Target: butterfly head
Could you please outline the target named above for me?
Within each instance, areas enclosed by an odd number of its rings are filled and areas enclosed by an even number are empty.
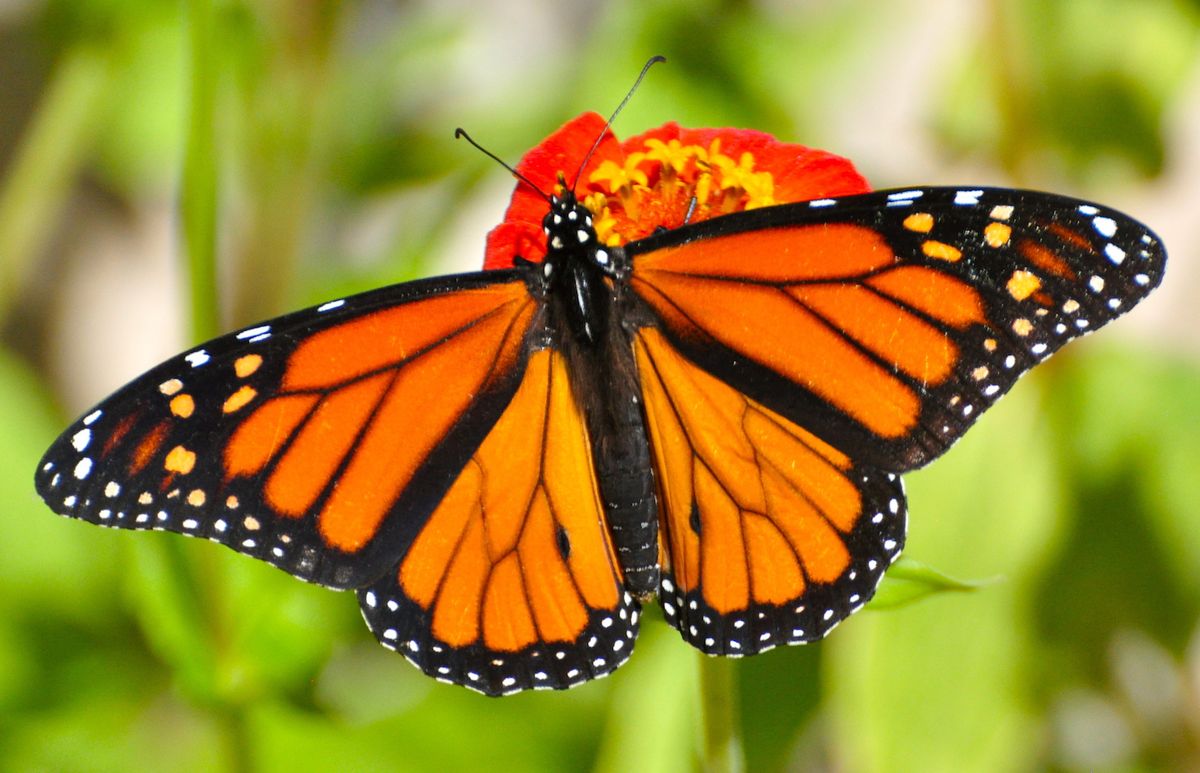
[[[542,223],[547,243],[547,254],[545,260],[549,273],[564,269],[569,262],[592,264],[606,274],[614,274],[614,249],[606,247],[599,242],[595,229],[592,212],[578,200],[573,192],[567,189],[564,193],[552,196],[550,200],[551,206]]]

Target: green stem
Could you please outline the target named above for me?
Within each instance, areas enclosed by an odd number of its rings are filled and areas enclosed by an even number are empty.
[[[217,172],[214,125],[216,73],[214,34],[214,13],[212,0],[189,0],[186,5],[191,87],[187,138],[182,182],[181,203],[185,250],[189,271],[191,311],[191,335],[194,341],[206,340],[216,335],[219,330],[216,269]]]
[[[103,104],[102,97],[109,81],[109,60],[104,52],[88,45],[80,45],[66,52],[57,65],[35,114],[28,127],[0,191],[0,320],[6,315],[32,267],[55,215],[69,192],[73,176],[91,140],[97,109]]]
[[[991,53],[990,59],[996,92],[1000,127],[999,145],[997,151],[999,164],[1013,181],[1019,183],[1025,176],[1028,158],[1031,107],[1028,102],[1030,80],[1024,40],[1013,33],[1014,28],[1021,23],[1019,8],[1002,0],[990,0],[986,7],[988,24],[984,25],[990,32],[983,48]]]
[[[216,336],[220,330],[217,274],[218,169],[215,130],[218,53],[214,0],[186,0],[186,14],[190,91],[187,134],[180,201],[190,294],[190,333],[193,341],[202,341]],[[212,669],[208,675],[214,703],[212,710],[222,727],[230,768],[235,771],[251,770],[251,751],[247,733],[245,707],[218,682],[219,645],[213,621],[198,617],[196,623],[213,653],[208,663]],[[172,562],[171,567],[179,573],[180,586],[192,594],[191,602],[203,610],[200,588],[194,583],[183,583],[191,568],[184,560]]]
[[[708,773],[737,773],[745,769],[740,739],[737,732],[736,662],[728,658],[699,655],[702,734],[702,769]]]

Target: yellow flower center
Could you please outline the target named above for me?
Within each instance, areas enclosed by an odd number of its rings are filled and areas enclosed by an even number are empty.
[[[770,172],[755,171],[756,159],[747,151],[736,160],[721,151],[719,138],[706,147],[694,144],[686,145],[675,138],[667,142],[652,138],[645,141],[643,151],[630,153],[620,165],[611,160],[604,161],[589,175],[582,203],[594,213],[594,226],[601,243],[614,246],[649,235],[658,227],[672,228],[724,214],[774,204],[774,179]]]

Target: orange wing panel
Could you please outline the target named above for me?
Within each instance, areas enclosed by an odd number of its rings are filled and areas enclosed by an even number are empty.
[[[320,528],[329,543],[346,550],[356,550],[374,535],[391,504],[456,420],[464,413],[490,376],[492,359],[476,355],[479,350],[494,350],[494,342],[501,340],[511,319],[495,315],[474,325],[451,340],[411,360],[411,366],[399,370],[375,416],[370,420],[334,490],[319,516]]]
[[[802,597],[809,583],[829,583],[841,577],[851,564],[846,540],[861,518],[863,497],[850,477],[850,461],[818,439],[698,368],[673,349],[659,331],[646,327],[639,332],[635,346],[651,443],[663,496],[662,525],[673,579],[686,593],[698,589],[706,603],[718,613],[727,614],[761,604],[783,604]],[[699,513],[698,529],[693,520],[693,509]]]
[[[789,294],[837,328],[856,340],[883,361],[893,364],[907,374],[924,384],[940,384],[951,374],[953,365],[958,360],[958,347],[934,326],[861,285],[846,284],[842,285],[810,285],[791,288]]]
[[[583,418],[572,396],[563,358],[550,349],[531,354],[523,381],[506,410],[422,530],[398,568],[399,586],[410,599],[432,612],[434,637],[456,648],[476,644],[499,653],[511,653],[544,643],[575,641],[589,624],[589,612],[608,610],[614,614],[622,602],[621,573],[605,524]]]
[[[319,403],[311,418],[297,434],[268,480],[265,492],[267,500],[279,513],[295,517],[303,515],[314,503],[345,456],[351,449],[371,411],[375,409],[391,378],[390,373],[381,373],[340,390]]]
[[[695,459],[693,463],[694,503],[699,512],[700,528],[701,583],[706,600],[718,612],[725,613],[746,608],[750,605],[749,567],[757,560],[757,556],[751,556],[743,540],[743,515],[751,511],[741,509],[709,467],[703,463],[708,460]],[[675,514],[673,526],[680,527],[679,514]]]
[[[490,648],[502,651],[516,651],[538,640],[530,608],[528,592],[519,560],[515,553],[509,553],[492,568],[484,600],[482,620],[485,641]]]
[[[226,474],[230,477],[252,475],[260,471],[281,448],[319,399],[316,395],[304,394],[278,397],[263,403],[237,428],[224,450],[224,463]]]
[[[519,306],[528,300],[527,290],[522,283],[508,283],[486,288],[458,291],[376,312],[310,337],[290,357],[283,385],[287,391],[333,388],[374,371],[396,366],[421,351],[440,342],[457,331],[491,315],[510,316],[505,307]]]
[[[744,518],[744,527],[747,552],[755,557],[750,566],[750,582],[755,591],[754,596],[757,602],[780,605],[802,596],[806,586],[796,547],[784,539],[779,527],[768,518],[751,513]]]
[[[900,266],[866,279],[865,284],[897,300],[930,317],[939,319],[955,328],[964,329],[972,324],[982,324],[986,322],[982,299],[976,290],[960,280],[925,267],[915,266]]]
[[[665,248],[638,258],[639,272],[661,272],[712,277],[737,278],[745,276],[747,264],[752,266],[756,280],[769,283],[790,283],[851,277],[888,267],[893,264],[895,257],[887,242],[871,229],[848,224],[825,224],[766,229],[710,238],[676,247]]]
[[[451,646],[465,646],[479,639],[480,625],[480,613],[490,568],[486,559],[486,546],[484,534],[484,524],[480,518],[469,519],[450,565],[446,568],[432,616],[432,629],[434,635]]]
[[[518,548],[518,553],[522,566],[530,568],[536,575],[536,581],[528,583],[529,599],[535,618],[537,628],[547,641],[572,641],[587,624],[588,616],[586,601],[577,590],[570,567],[560,560],[546,560],[560,553],[556,537],[556,524],[546,497],[540,493],[533,500]]]
[[[402,568],[401,581],[409,596],[421,607],[430,607],[452,562],[460,551],[468,526],[475,522],[475,509],[481,495],[482,473],[477,462],[473,460],[461,472],[457,482],[445,496],[410,548]]]
[[[778,287],[740,282],[728,282],[690,276],[652,272],[643,277],[659,293],[638,292],[665,317],[674,312],[661,299],[665,297],[711,337],[826,399],[880,436],[901,437],[915,425],[920,409],[920,400],[911,388],[847,341],[851,334],[837,329],[802,302]],[[876,337],[887,334],[875,332]]]

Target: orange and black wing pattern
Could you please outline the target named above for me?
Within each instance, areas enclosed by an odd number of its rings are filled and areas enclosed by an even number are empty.
[[[532,688],[565,688],[609,673],[629,657],[637,632],[639,605],[624,589],[622,570],[607,527],[584,416],[572,392],[564,355],[547,347],[532,354],[512,401],[462,470],[410,548],[381,580],[358,592],[364,616],[381,643],[397,651],[431,676],[495,696]]]
[[[634,292],[652,308],[667,339],[702,368],[857,460],[897,473],[921,466],[947,449],[1018,377],[1072,339],[1097,329],[1134,306],[1161,282],[1166,256],[1160,241],[1141,224],[1118,212],[1056,195],[1006,189],[926,188],[876,193],[751,210],[668,232],[628,245]]]
[[[1166,256],[1158,239],[1133,219],[1098,206],[1053,195],[1009,190],[931,188],[877,193],[747,211],[657,235],[626,246],[634,294],[651,308],[653,322],[635,333],[635,353],[659,490],[663,607],[667,617],[694,646],[713,654],[751,654],[779,644],[817,639],[872,596],[883,571],[903,547],[906,507],[899,473],[924,464],[947,449],[1019,376],[1073,338],[1096,329],[1134,306],[1162,280]]]
[[[681,354],[654,327],[640,330],[635,345],[648,433],[660,488],[661,602],[666,617],[690,643],[708,654],[750,655],[776,646],[818,640],[871,597],[883,573],[899,554],[905,535],[904,493],[900,476],[854,462],[839,450],[699,368]]]
[[[300,578],[336,588],[359,588],[383,575],[422,530],[453,479],[497,421],[522,380],[540,307],[517,272],[493,272],[397,285],[325,304],[222,337],[166,362],[126,386],[72,425],[46,453],[35,476],[38,492],[58,513],[109,527],[164,530],[210,539],[271,563]]]

